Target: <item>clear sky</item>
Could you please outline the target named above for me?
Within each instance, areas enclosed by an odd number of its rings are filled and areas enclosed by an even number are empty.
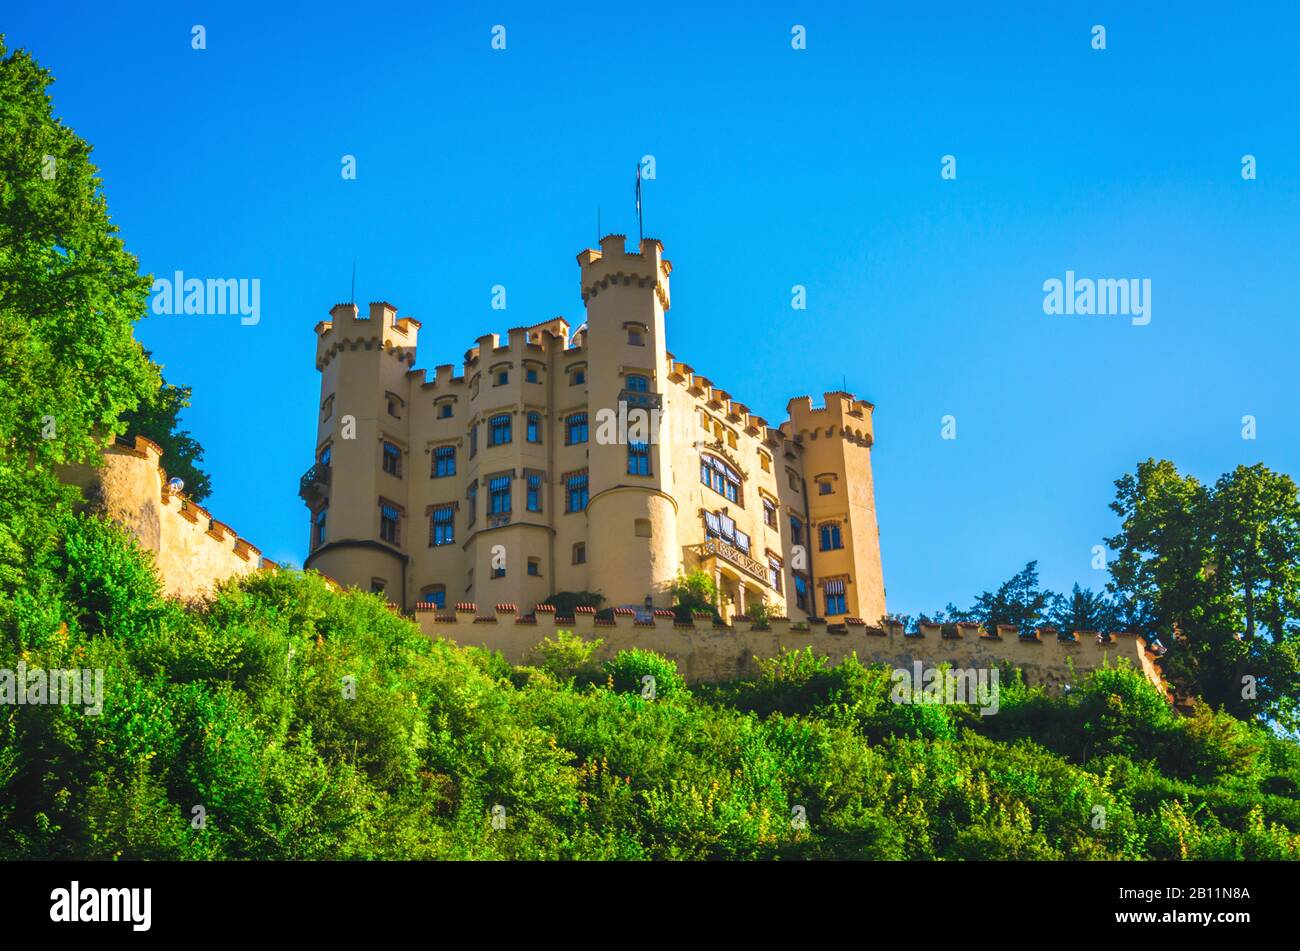
[[[653,154],[658,177],[645,185],[646,233],[661,239],[674,266],[668,348],[776,424],[790,396],[846,388],[876,403],[874,466],[889,608],[908,613],[968,602],[1036,557],[1047,585],[1103,585],[1090,549],[1115,529],[1112,482],[1146,456],[1167,457],[1204,480],[1255,461],[1300,476],[1297,300],[1300,16],[1294,3],[781,4],[495,4],[485,10],[324,1],[282,10],[272,3],[9,4],[0,28],[54,73],[56,113],[94,146],[113,217],[145,273],[261,279],[261,323],[242,327],[237,317],[149,317],[136,330],[172,381],[194,387],[185,422],[204,445],[216,488],[208,507],[273,559],[301,563],[309,532],[296,481],[311,463],[319,391],[312,326],[348,294],[354,260],[359,301],[386,299],[423,323],[418,367],[459,361],[479,334],[582,312],[575,255],[603,229],[636,235],[632,185],[637,160]],[[1152,320],[1043,314],[1044,280],[1080,277],[1150,279]],[[492,285],[508,288],[506,313],[490,309]],[[807,311],[791,310],[792,285],[807,286]],[[1256,155],[1258,179],[1242,180],[1242,155]],[[206,50],[191,49],[192,25],[206,26]],[[956,180],[940,178],[942,156],[956,156]],[[1092,50],[1092,25],[1106,26],[1106,50]],[[807,49],[791,49],[793,25],[806,26]],[[506,50],[490,48],[495,24],[506,26]],[[1242,439],[1243,415],[1257,418],[1257,439]],[[941,439],[943,416],[956,417],[957,439]],[[356,156],[357,180],[340,175],[345,154]]]

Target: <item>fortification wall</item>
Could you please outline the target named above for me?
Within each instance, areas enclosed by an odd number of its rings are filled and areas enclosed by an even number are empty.
[[[166,595],[189,600],[206,596],[223,580],[276,566],[262,558],[260,551],[201,507],[168,488],[168,476],[161,466],[162,449],[150,440],[137,436],[128,445],[118,441],[104,449],[102,468],[78,466],[63,470],[64,481],[80,486],[91,510],[103,514],[133,533],[143,548],[151,552]]]
[[[632,609],[618,608],[611,620],[596,619],[594,609],[578,609],[572,618],[561,618],[539,607],[535,616],[519,615],[514,605],[498,604],[495,611],[481,613],[473,603],[460,603],[454,612],[438,612],[429,604],[416,605],[416,620],[427,635],[499,651],[513,664],[525,663],[533,647],[560,629],[571,630],[585,639],[602,639],[597,656],[604,660],[625,649],[649,649],[673,659],[689,682],[734,680],[755,674],[756,660],[807,647],[836,663],[854,654],[864,663],[883,662],[901,668],[919,660],[928,665],[946,663],[962,668],[991,668],[1007,662],[1023,671],[1027,682],[1056,689],[1088,671],[1126,658],[1162,690],[1166,690],[1156,659],[1136,634],[1076,632],[1063,636],[1050,627],[1024,634],[1006,625],[991,633],[974,624],[942,625],[923,624],[919,633],[907,635],[901,627],[871,628],[856,618],[841,626],[775,619],[763,625],[740,621],[727,628],[700,616],[692,625],[676,621],[670,611],[655,611],[653,620],[638,620]]]

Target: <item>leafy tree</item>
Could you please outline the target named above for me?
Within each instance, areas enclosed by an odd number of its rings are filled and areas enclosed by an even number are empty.
[[[1069,597],[1057,593],[1052,596],[1047,616],[1048,623],[1062,631],[1093,631],[1106,632],[1127,630],[1125,616],[1122,608],[1106,596],[1104,592],[1094,592],[1075,583]]]
[[[32,592],[31,566],[55,544],[53,515],[75,500],[75,491],[59,485],[54,469],[60,464],[96,462],[104,438],[113,431],[121,414],[147,399],[160,385],[158,373],[132,335],[132,323],[144,314],[151,280],[139,274],[136,259],[126,251],[110,219],[87,143],[55,117],[47,89],[53,78],[23,50],[9,50],[0,36],[0,622],[14,610],[11,601],[20,591]]]
[[[1106,542],[1118,555],[1112,562],[1110,589],[1136,604],[1150,633],[1158,635],[1169,649],[1164,670],[1180,688],[1240,717],[1264,716],[1295,729],[1300,722],[1300,493],[1292,479],[1261,466],[1240,466],[1209,487],[1179,473],[1171,461],[1148,459],[1116,482],[1117,494],[1111,508],[1123,519],[1120,532]]]
[[[713,578],[705,571],[698,569],[677,579],[671,590],[674,601],[674,613],[679,620],[690,621],[695,613],[703,612],[710,613],[716,620],[719,616],[716,607],[718,592]]]
[[[980,594],[971,608],[962,610],[950,603],[945,610],[928,619],[937,623],[976,622],[991,631],[999,624],[1014,625],[1024,632],[1045,625],[1048,606],[1056,596],[1050,591],[1039,587],[1036,559],[1027,563],[1023,569],[993,592],[986,591]]]
[[[127,412],[120,418],[127,435],[142,435],[158,444],[163,451],[163,463],[169,477],[178,477],[184,481],[186,495],[196,503],[201,503],[211,494],[211,476],[199,467],[204,455],[202,447],[188,431],[181,429],[178,418],[180,411],[190,405],[191,388],[187,386],[176,386],[164,382],[151,398],[136,409]]]

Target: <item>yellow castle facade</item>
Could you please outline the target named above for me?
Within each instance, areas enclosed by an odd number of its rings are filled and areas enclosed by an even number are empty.
[[[772,617],[878,622],[886,610],[871,464],[873,405],[846,392],[825,393],[821,407],[804,395],[787,402],[787,419],[775,427],[728,391],[666,349],[671,267],[658,240],[646,239],[630,253],[623,235],[610,235],[577,256],[586,319],[575,331],[563,317],[478,338],[457,373],[451,364],[437,366],[432,376],[414,367],[421,324],[385,302],[372,303],[364,316],[354,304],[337,304],[316,328],[321,394],[314,463],[299,483],[310,514],[310,553],[304,564],[350,586],[384,592],[401,610],[452,610],[460,603],[506,604],[525,615],[557,592],[593,592],[603,596],[602,607],[646,611],[671,607],[674,582],[697,569],[714,578],[723,619],[746,617],[761,603]]]

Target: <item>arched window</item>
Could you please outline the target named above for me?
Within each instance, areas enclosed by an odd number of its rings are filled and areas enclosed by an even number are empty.
[[[701,456],[701,482],[732,502],[741,504],[741,479],[738,473],[725,462],[715,456],[706,454]]]
[[[648,392],[649,388],[649,380],[646,376],[638,374],[627,375],[626,381],[628,390],[632,392]]]
[[[446,605],[446,587],[442,584],[429,585],[422,589],[420,599],[421,603],[431,604],[435,608],[439,610],[445,609]]]

